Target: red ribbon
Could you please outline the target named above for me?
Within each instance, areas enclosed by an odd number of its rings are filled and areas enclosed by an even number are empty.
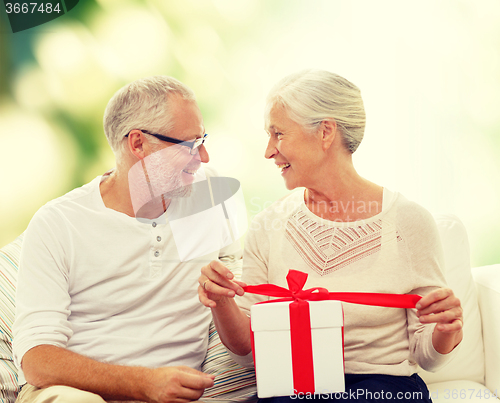
[[[244,292],[282,298],[264,302],[268,303],[287,301],[294,301],[289,305],[290,317],[290,326],[292,353],[292,361],[294,389],[296,393],[315,393],[314,374],[310,317],[308,301],[335,300],[352,303],[375,306],[401,308],[415,308],[416,303],[422,298],[418,295],[409,294],[364,293],[356,292],[330,292],[324,288],[318,287],[302,290],[309,274],[294,270],[290,270],[286,278],[289,289],[272,284],[251,285],[243,287]]]

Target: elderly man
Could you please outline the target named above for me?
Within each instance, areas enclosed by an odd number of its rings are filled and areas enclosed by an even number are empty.
[[[213,259],[239,259],[242,253],[237,242],[202,256],[180,259],[167,212],[174,211],[178,217],[193,204],[192,183],[210,178],[210,170],[199,169],[209,158],[204,142],[206,138],[202,116],[191,90],[175,79],[161,75],[135,81],[118,91],[109,102],[104,117],[105,134],[116,157],[116,168],[85,185],[43,206],[34,216],[25,234],[18,284],[17,311],[14,329],[14,356],[27,381],[18,398],[19,402],[102,402],[106,400],[130,400],[152,402],[185,402],[199,399],[205,388],[213,386],[213,377],[198,371],[206,353],[210,312],[198,302],[197,292],[199,268]]]

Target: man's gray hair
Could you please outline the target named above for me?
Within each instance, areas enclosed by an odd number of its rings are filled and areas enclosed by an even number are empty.
[[[124,137],[133,129],[145,130],[156,133],[165,134],[173,127],[173,121],[168,109],[168,101],[172,95],[178,95],[187,100],[195,100],[195,94],[190,88],[174,78],[166,76],[154,76],[140,79],[128,84],[117,91],[108,103],[104,115],[103,123],[106,136],[114,154],[120,154]]]
[[[292,120],[303,126],[306,131],[312,132],[317,129],[323,120],[334,119],[343,136],[344,144],[352,154],[357,149],[363,137],[365,128],[366,118],[364,107],[360,91],[355,85],[339,75],[324,70],[306,70],[289,75],[277,83],[268,95],[265,116],[267,124],[269,120],[269,114],[274,104],[283,106]]]

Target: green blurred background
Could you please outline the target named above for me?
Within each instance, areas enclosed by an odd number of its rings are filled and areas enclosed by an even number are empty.
[[[500,3],[496,0],[391,1],[385,0],[83,0],[66,15],[38,27],[12,34],[4,10],[0,15],[0,246],[10,242],[25,229],[32,215],[43,203],[87,182],[114,166],[114,159],[102,131],[102,115],[108,100],[118,88],[139,77],[158,74],[173,75],[195,90],[211,139],[208,147],[212,164],[222,173],[241,180],[250,218],[287,192],[275,164],[263,158],[267,137],[263,127],[264,98],[273,84],[283,76],[304,68],[323,68],[343,75],[361,88],[367,112],[366,138],[355,155],[355,164],[362,175],[378,184],[397,190],[434,212],[449,212],[459,216],[469,231],[473,266],[500,262],[499,162],[500,140]]]

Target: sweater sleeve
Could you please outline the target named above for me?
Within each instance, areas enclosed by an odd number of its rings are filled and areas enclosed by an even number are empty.
[[[434,372],[440,369],[452,359],[455,355],[458,347],[448,354],[442,354],[436,351],[432,343],[432,335],[436,324],[432,324],[422,325],[419,321],[415,310],[407,310],[408,327],[410,338],[410,351],[411,355],[417,364],[426,371]],[[424,296],[427,292],[423,288],[414,292]]]
[[[13,330],[13,350],[15,363],[20,369],[23,356],[29,350],[39,345],[47,344],[65,348],[73,332],[68,321],[70,301],[68,286],[67,252],[62,243],[65,238],[65,232],[64,225],[58,215],[51,207],[45,206],[35,214],[26,231],[21,253],[19,273],[16,295],[16,317]]]
[[[400,214],[400,229],[407,240],[407,251],[412,277],[413,289],[411,293],[423,296],[436,289],[446,286],[446,281],[443,274],[444,260],[441,242],[435,221],[430,213],[414,203],[410,207],[402,210]],[[428,371],[436,371],[447,363],[455,354],[455,348],[450,354],[441,354],[436,351],[432,343],[432,335],[436,324],[421,324],[414,309],[407,309],[407,314],[409,341],[411,357],[419,366]]]
[[[243,264],[242,281],[249,285],[260,284],[266,284],[269,282],[268,275],[269,253],[270,246],[269,239],[269,231],[266,231],[266,225],[268,212],[259,213],[253,220],[246,236],[243,257]],[[269,299],[269,297],[254,294],[246,293],[241,297],[237,297],[236,302],[243,312],[250,316],[250,307],[254,304]]]

